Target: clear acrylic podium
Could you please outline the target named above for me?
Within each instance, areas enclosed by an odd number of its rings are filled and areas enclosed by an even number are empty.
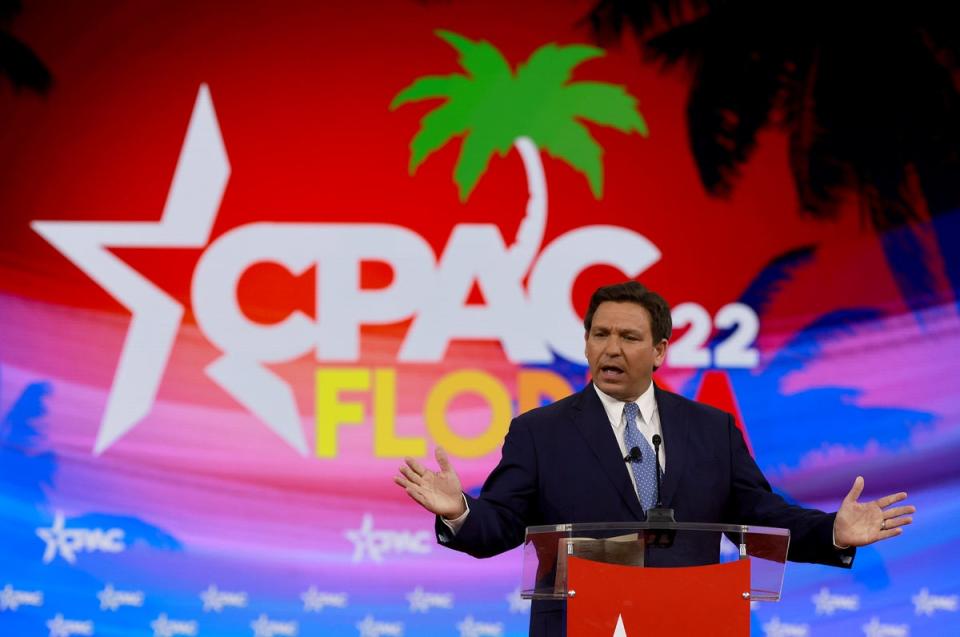
[[[526,599],[567,601],[567,634],[578,636],[596,635],[675,634],[748,635],[750,601],[779,601],[790,537],[787,529],[740,525],[663,522],[621,523],[554,524],[527,528],[522,557],[521,595]],[[717,564],[713,547],[719,548],[724,535],[728,540]]]

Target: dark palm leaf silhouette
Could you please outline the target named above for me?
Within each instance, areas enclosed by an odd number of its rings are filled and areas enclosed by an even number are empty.
[[[52,84],[52,78],[50,72],[40,58],[28,47],[9,32],[10,24],[14,17],[21,11],[21,3],[17,0],[0,0],[0,76],[5,77],[15,89],[29,89],[41,94],[46,92]]]
[[[960,302],[960,252],[957,248],[957,219],[960,214],[960,66],[960,34],[948,3],[924,0],[909,3],[737,0],[599,0],[587,17],[601,41],[617,36],[628,24],[638,35],[646,53],[669,68],[684,63],[693,78],[686,111],[691,148],[702,182],[710,194],[723,196],[733,187],[742,165],[750,159],[760,130],[780,127],[788,136],[789,161],[801,211],[819,218],[833,218],[844,199],[858,202],[863,215],[877,230],[886,231],[929,218],[939,255],[921,247],[923,231],[910,224],[903,231],[881,234],[888,260],[912,252],[910,262],[891,268],[905,300],[916,313],[931,305]],[[951,292],[932,289],[940,268],[950,283]]]
[[[740,166],[749,159],[759,130],[772,126],[784,127],[789,136],[789,158],[802,210],[817,216],[833,216],[844,193],[860,194],[864,211],[878,228],[887,229],[923,215],[924,209],[935,215],[960,207],[960,190],[954,186],[960,173],[960,95],[955,77],[960,49],[960,31],[952,27],[948,3],[921,1],[909,3],[831,2],[768,2],[764,0],[601,0],[588,16],[601,38],[618,34],[628,23],[642,39],[646,52],[669,66],[685,62],[693,76],[687,110],[690,142],[703,184],[713,194],[723,194],[734,184]]]

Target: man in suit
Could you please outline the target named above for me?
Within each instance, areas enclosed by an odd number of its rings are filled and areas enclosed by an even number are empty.
[[[438,473],[409,457],[394,480],[416,501],[436,516],[438,542],[480,558],[495,555],[523,543],[526,526],[580,522],[643,521],[655,500],[654,437],[661,439],[660,464],[663,473],[662,504],[674,509],[677,521],[749,524],[787,528],[792,532],[788,559],[850,567],[856,547],[899,535],[915,510],[912,506],[891,506],[907,498],[902,492],[871,502],[858,502],[864,480],[859,476],[835,515],[791,505],[773,492],[746,448],[743,437],[729,414],[660,389],[652,381],[652,373],[663,364],[672,327],[669,307],[661,296],[633,281],[600,288],[593,294],[585,319],[585,350],[593,382],[577,394],[514,418],[504,442],[501,461],[486,480],[478,499],[462,493],[461,484],[443,449],[437,448]],[[700,534],[696,537],[679,537],[671,550],[648,552],[650,565],[701,565],[719,561],[719,537]],[[562,602],[537,602],[531,612],[531,635],[563,635]]]

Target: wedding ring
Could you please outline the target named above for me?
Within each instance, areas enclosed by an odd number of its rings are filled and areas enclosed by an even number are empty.
[[[884,519],[883,518],[881,526],[881,530],[886,530],[886,520]]]

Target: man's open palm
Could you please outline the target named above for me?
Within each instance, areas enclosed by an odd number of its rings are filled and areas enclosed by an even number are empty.
[[[410,497],[430,512],[447,519],[455,519],[466,511],[462,493],[462,486],[458,476],[450,464],[447,454],[441,447],[437,447],[435,453],[436,460],[440,468],[438,472],[431,471],[419,461],[410,457],[405,458],[405,464],[399,468],[400,475],[394,477],[395,483],[404,488]]]
[[[838,546],[863,546],[900,535],[904,526],[912,523],[912,515],[916,510],[912,505],[891,506],[906,499],[907,495],[904,491],[867,502],[860,502],[859,497],[864,489],[864,478],[857,477],[851,490],[845,498],[836,516],[834,530],[834,540]]]

